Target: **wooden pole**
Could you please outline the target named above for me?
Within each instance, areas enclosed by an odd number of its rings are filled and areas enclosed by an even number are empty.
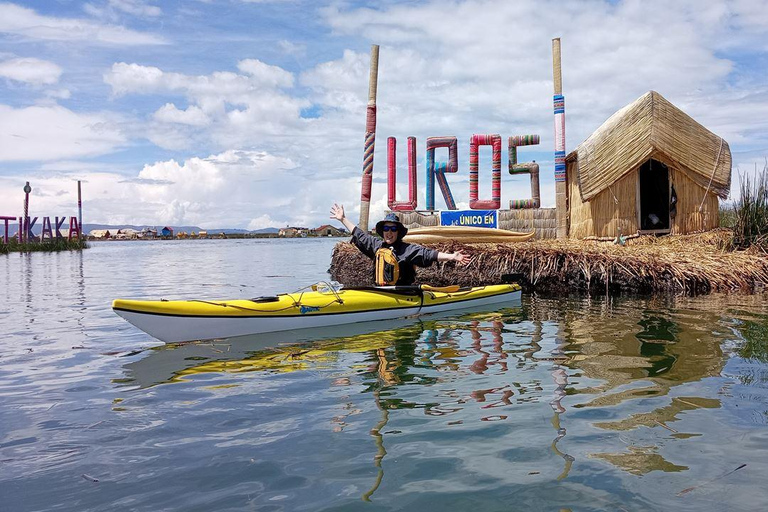
[[[556,209],[557,229],[557,239],[563,239],[568,237],[568,212],[565,155],[565,102],[562,93],[561,54],[560,38],[554,38],[552,42],[554,94],[553,99],[554,108],[555,164]]]
[[[360,217],[358,224],[361,230],[368,231],[370,203],[372,182],[375,142],[376,120],[376,105],[379,49],[379,45],[372,45],[371,52],[369,84],[369,91],[366,115],[366,124],[361,192]]]

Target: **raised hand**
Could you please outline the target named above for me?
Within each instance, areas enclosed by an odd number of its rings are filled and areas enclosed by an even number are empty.
[[[335,219],[342,222],[345,217],[345,213],[343,205],[341,205],[334,203],[330,210],[330,214],[331,214],[330,218]]]

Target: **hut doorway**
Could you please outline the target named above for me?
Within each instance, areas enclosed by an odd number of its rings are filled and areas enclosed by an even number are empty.
[[[638,181],[638,211],[640,231],[645,232],[665,233],[670,231],[670,201],[669,197],[670,191],[669,170],[666,165],[654,159],[650,159],[640,166]]]

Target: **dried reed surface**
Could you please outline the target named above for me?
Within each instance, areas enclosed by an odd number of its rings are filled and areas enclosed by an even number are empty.
[[[759,250],[731,251],[732,232],[725,228],[697,234],[660,237],[644,236],[628,240],[623,247],[609,242],[564,240],[538,240],[513,244],[476,244],[466,245],[455,243],[430,245],[446,253],[461,250],[473,256],[468,266],[457,266],[453,263],[438,263],[429,268],[417,269],[417,281],[438,286],[453,284],[475,286],[500,283],[504,274],[517,274],[514,279],[528,290],[554,291],[586,290],[596,293],[604,292],[699,294],[714,292],[752,292],[760,290],[768,283],[768,256]],[[336,245],[329,271],[334,279],[348,286],[372,284],[373,263],[348,242]]]

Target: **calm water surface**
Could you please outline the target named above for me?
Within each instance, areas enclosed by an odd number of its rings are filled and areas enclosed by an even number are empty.
[[[764,296],[649,299],[523,296],[522,304],[454,316],[179,345],[163,345],[118,318],[109,308],[112,298],[244,298],[300,288],[325,279],[335,239],[95,243],[85,252],[0,256],[0,508],[4,511],[319,510],[626,510],[768,510],[768,309]]]

